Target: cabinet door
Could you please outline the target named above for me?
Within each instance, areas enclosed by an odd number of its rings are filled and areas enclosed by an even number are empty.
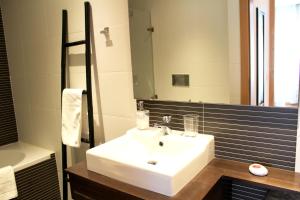
[[[75,175],[69,174],[71,189],[72,198],[75,200],[140,200],[140,198],[138,198],[129,194],[125,193],[119,191],[99,184]]]

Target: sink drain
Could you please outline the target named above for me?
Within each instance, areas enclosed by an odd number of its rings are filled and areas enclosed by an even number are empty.
[[[147,162],[148,164],[155,165],[157,164],[157,161],[155,161],[151,160]]]

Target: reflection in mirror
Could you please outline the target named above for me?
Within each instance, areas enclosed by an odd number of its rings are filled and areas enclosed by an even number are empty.
[[[134,94],[136,99],[154,99],[178,101],[236,104],[246,104],[268,106],[294,106],[298,100],[299,66],[299,49],[300,45],[296,46],[293,42],[283,46],[288,27],[290,33],[300,33],[296,28],[297,20],[293,19],[294,24],[284,27],[282,21],[286,20],[286,16],[283,11],[276,11],[287,5],[278,4],[279,0],[270,0],[255,1],[251,4],[243,5],[246,1],[232,0],[129,0],[129,12]],[[259,24],[262,20],[256,20],[256,7],[263,15],[263,26]],[[286,62],[290,59],[287,48],[293,51],[293,62]],[[289,39],[300,42],[298,38],[289,34]],[[284,77],[293,77],[292,81],[283,82]],[[241,15],[243,10],[250,15]],[[261,60],[259,55],[264,55]],[[290,15],[296,16],[296,12]],[[287,6],[297,6],[293,4]],[[288,90],[289,95],[285,95]]]
[[[263,11],[259,10],[259,8],[256,8],[256,17],[257,23],[256,21],[257,39],[257,46],[256,44],[257,50],[257,96],[256,100],[257,100],[256,104],[262,106],[265,104],[265,98],[264,100],[265,94],[264,96],[265,90],[265,67],[265,57],[264,53],[265,45],[264,47],[265,42],[264,41],[265,35],[264,33],[265,15]]]
[[[299,82],[300,54],[300,28],[299,24],[300,20],[300,0],[276,0],[275,19],[275,47],[274,64],[274,102],[275,106],[297,106],[298,102]]]

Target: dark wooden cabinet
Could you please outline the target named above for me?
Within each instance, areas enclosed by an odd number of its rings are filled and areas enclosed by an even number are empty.
[[[127,194],[111,188],[102,185],[98,183],[93,182],[89,180],[73,174],[69,174],[69,179],[70,181],[72,198],[75,200],[140,200],[140,198]]]
[[[239,162],[219,159],[215,159],[207,166],[179,192],[175,196],[170,197],[147,190],[128,184],[116,180],[88,170],[85,161],[71,167],[66,170],[70,181],[72,197],[75,200],[139,200],[141,199],[152,200],[225,200],[230,199],[237,192],[243,192],[248,195],[254,193],[257,197],[257,191],[261,191],[262,200],[267,196],[271,196],[272,198],[270,191],[277,190],[299,195],[300,189],[300,174],[289,171],[269,167],[269,174],[265,177],[256,177],[248,172],[248,164]],[[241,188],[246,188],[245,190]]]

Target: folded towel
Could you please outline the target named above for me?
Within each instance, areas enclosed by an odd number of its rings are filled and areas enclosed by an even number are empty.
[[[6,200],[14,198],[18,196],[17,188],[15,178],[14,171],[13,167],[9,166],[1,168],[0,169],[0,200]]]
[[[83,90],[81,89],[64,89],[62,99],[62,140],[64,144],[69,146],[76,147],[80,147],[81,142],[82,122],[82,105],[83,103],[82,98],[82,94]]]

